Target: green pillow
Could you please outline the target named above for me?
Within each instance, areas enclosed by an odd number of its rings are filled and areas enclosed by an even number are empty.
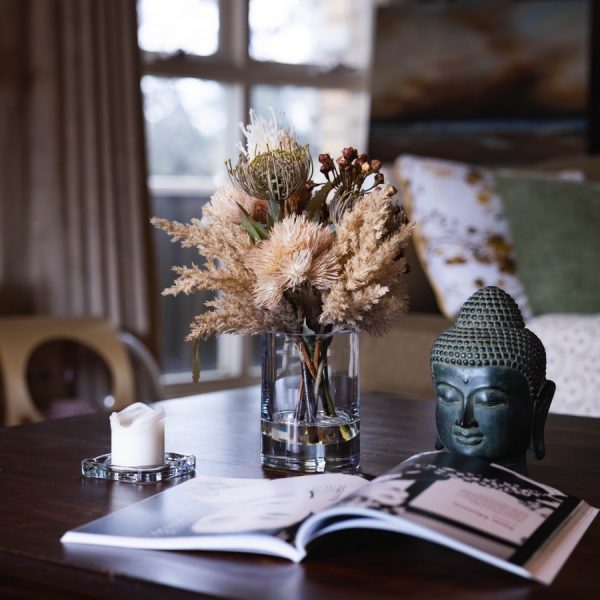
[[[496,176],[496,183],[512,233],[516,256],[518,273],[522,281],[534,314],[557,313],[600,313],[600,186],[585,183],[555,179],[512,176]]]

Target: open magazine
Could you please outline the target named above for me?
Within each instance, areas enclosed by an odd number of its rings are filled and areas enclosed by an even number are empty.
[[[332,532],[350,529],[377,529],[415,536],[449,547],[522,576],[550,584],[598,512],[584,502],[497,465],[444,452],[429,452],[414,456],[386,474],[369,482],[359,476],[342,474],[311,475],[272,480],[241,479],[200,476],[64,534],[61,542],[151,549],[232,551],[274,555],[298,562],[305,557],[310,543]]]

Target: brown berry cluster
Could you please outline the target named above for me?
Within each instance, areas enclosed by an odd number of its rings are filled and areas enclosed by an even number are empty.
[[[380,160],[374,159],[370,160],[367,154],[363,153],[359,154],[355,148],[351,147],[347,147],[342,150],[342,154],[334,162],[329,154],[319,154],[319,161],[321,165],[320,172],[332,183],[334,187],[341,187],[348,191],[358,192],[359,191],[367,191],[362,189],[365,179],[374,174],[373,187],[384,183],[384,175],[380,171],[382,164]]]

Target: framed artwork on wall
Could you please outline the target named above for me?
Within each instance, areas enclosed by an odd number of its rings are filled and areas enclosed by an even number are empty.
[[[518,164],[585,152],[588,123],[589,62],[592,0],[545,0],[494,2],[412,0],[380,4],[376,20],[369,152],[388,161],[405,152],[487,164]]]

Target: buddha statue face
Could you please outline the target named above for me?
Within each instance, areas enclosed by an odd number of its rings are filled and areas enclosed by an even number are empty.
[[[436,391],[436,425],[440,442],[451,452],[494,460],[515,460],[523,456],[531,442],[534,422],[534,403],[530,397],[528,382],[520,372],[506,367],[456,367],[437,363],[433,368]]]
[[[431,366],[436,395],[436,424],[438,436],[438,447],[444,447],[451,452],[485,459],[502,464],[521,472],[526,472],[526,449],[531,448],[537,458],[543,458],[545,450],[543,434],[545,421],[555,388],[553,383],[545,379],[545,352],[539,339],[525,327],[518,309],[510,296],[497,288],[484,288],[475,293],[463,306],[455,324],[440,336],[433,345]]]

